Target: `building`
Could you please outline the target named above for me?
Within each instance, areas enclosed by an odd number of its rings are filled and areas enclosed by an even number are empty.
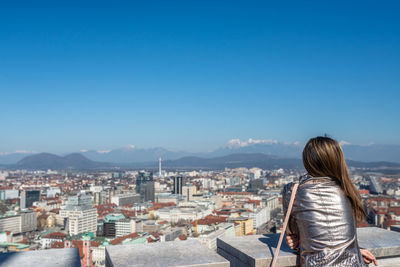
[[[370,184],[369,189],[372,194],[382,194],[383,192],[382,186],[381,186],[379,182],[376,178],[376,177],[371,176],[369,180],[370,180]]]
[[[40,242],[42,250],[43,249],[48,249],[52,247],[53,243],[58,242],[64,242],[65,239],[67,235],[61,232],[52,232],[40,238]]]
[[[34,189],[32,190],[25,190],[21,192],[21,208],[24,209],[32,207],[34,202],[38,202],[40,199],[40,190]]]
[[[16,234],[23,233],[33,231],[37,229],[37,215],[35,212],[31,211],[20,211],[22,212],[10,214],[0,218],[0,232],[4,231],[8,231],[14,233],[12,234]]]
[[[148,172],[140,171],[136,179],[136,193],[140,195],[142,200],[140,201],[145,202],[149,201],[154,202],[155,198],[154,182],[153,178],[153,174],[152,172]]]
[[[249,185],[247,191],[250,192],[257,192],[259,190],[264,188],[264,183],[263,179],[252,179],[251,181],[250,179]]]
[[[0,200],[15,199],[19,197],[19,191],[15,189],[4,189],[6,190],[1,190],[0,193]]]
[[[236,229],[235,230],[235,235],[238,236],[242,236],[255,233],[253,225],[254,225],[253,221],[254,220],[249,218],[238,216],[240,217],[233,218],[228,220],[235,222],[234,223],[238,225]]]
[[[103,236],[110,238],[114,238],[116,235],[115,222],[104,222],[103,231]]]
[[[114,214],[110,214],[106,215],[104,222],[103,231],[103,236],[108,237],[116,237],[116,223],[117,221],[125,219],[125,217],[123,214],[115,213]]]
[[[138,224],[142,223],[140,222],[142,221],[137,221],[134,219],[122,219],[115,222],[115,228],[116,232],[115,236],[118,237],[124,236],[138,231],[137,223]]]
[[[212,214],[214,207],[212,206],[207,207],[200,205],[188,205],[186,206],[182,206],[178,207],[174,206],[170,207],[166,207],[156,210],[154,214],[161,220],[165,220],[172,223],[176,223],[180,221],[188,221],[188,222],[196,220],[203,218],[208,215]]]
[[[58,194],[61,194],[61,192],[60,188],[56,187],[52,187],[48,188],[46,192],[46,196],[49,198],[53,198],[54,197]]]
[[[182,191],[183,177],[181,176],[174,176],[176,177],[172,177],[173,181],[173,188],[172,193],[174,194],[178,194],[182,195]]]
[[[68,204],[64,208],[60,210],[60,215],[64,220],[65,227],[67,228],[69,233],[71,236],[86,232],[92,232],[96,235],[97,225],[97,209],[92,207],[92,200],[90,196],[83,194],[79,194],[68,198]]]
[[[182,186],[182,196],[184,196],[186,201],[192,201],[193,199],[193,195],[197,193],[197,189],[196,186],[192,185],[184,185],[186,186]]]
[[[123,206],[129,204],[139,203],[141,201],[141,197],[140,194],[130,193],[124,193],[126,194],[122,194],[116,195],[111,197],[111,203],[113,203],[117,205],[118,206]]]
[[[256,229],[260,227],[264,224],[268,222],[270,219],[270,212],[267,206],[263,208],[259,208],[253,211],[254,212],[249,212],[246,217],[253,219],[253,227]],[[245,214],[241,214],[244,216],[246,216]]]

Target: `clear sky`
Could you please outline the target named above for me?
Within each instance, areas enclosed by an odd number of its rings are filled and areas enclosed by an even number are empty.
[[[111,149],[133,144],[142,148],[160,146],[176,150],[207,151],[226,144],[232,138],[275,139],[288,142],[304,142],[311,136],[327,133],[335,138],[357,144],[375,143],[400,144],[400,1],[392,1],[296,1],[202,1],[67,1],[55,4],[60,1],[8,1],[0,2],[0,151],[30,150],[60,153],[88,149]]]

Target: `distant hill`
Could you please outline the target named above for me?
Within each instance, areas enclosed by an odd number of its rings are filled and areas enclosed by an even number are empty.
[[[75,153],[64,156],[64,157],[48,153],[41,153],[29,156],[28,156],[17,162],[14,167],[22,169],[55,169],[89,169],[102,168],[111,166],[109,163],[97,162],[88,159],[79,153]]]
[[[249,154],[260,153],[286,159],[301,159],[301,155],[304,144],[279,142],[275,140],[255,140],[251,139],[244,141],[233,138],[228,144],[210,152],[195,153],[180,151],[171,151],[161,147],[151,148],[138,148],[132,145],[120,148],[109,150],[84,150],[79,153],[88,159],[97,162],[109,162],[115,164],[129,164],[136,163],[141,164],[144,162],[156,162],[161,156],[163,161],[172,160],[177,160],[186,157],[214,158],[227,156],[233,154]],[[346,158],[350,160],[365,162],[396,162],[400,163],[400,145],[383,145],[379,144],[359,145],[354,145],[343,142],[342,147]],[[36,152],[28,151],[21,151],[12,153],[0,152],[0,164],[15,164],[26,156],[31,155]]]
[[[239,153],[223,156],[210,158],[190,156],[172,160],[165,160],[162,165],[164,169],[177,169],[188,170],[192,169],[215,170],[221,170],[225,168],[235,168],[244,167],[249,168],[256,167],[264,169],[276,169],[280,168],[293,169],[303,169],[302,159],[293,158],[286,158],[260,153]],[[14,165],[8,165],[7,168],[30,169],[40,169],[44,170],[51,169],[57,170],[62,169],[86,170],[91,169],[106,169],[116,167],[123,169],[157,169],[158,165],[157,160],[144,162],[120,163],[110,163],[93,161],[78,153],[68,154],[65,157],[47,153],[41,153],[25,157]],[[400,169],[400,163],[384,162],[363,162],[348,160],[347,162],[349,166],[370,169]]]
[[[175,160],[171,160],[163,162],[163,166],[167,168],[177,168],[188,169],[192,168],[199,169],[216,169],[233,168],[244,167],[249,168],[256,167],[264,169],[286,168],[289,169],[304,169],[303,164],[301,159],[291,158],[283,158],[275,156],[263,154],[264,153],[240,153],[238,154],[232,154],[225,156],[212,158],[190,157],[185,157]],[[361,168],[400,168],[400,163],[384,162],[361,162],[349,160],[347,162],[349,166]]]
[[[284,168],[297,169],[302,168],[302,163],[300,159],[282,158],[261,153],[242,153],[238,154],[232,154],[224,156],[211,158],[191,157],[185,157],[175,160],[164,161],[163,165],[167,168],[181,168],[188,169],[192,168],[201,169],[216,169],[233,168],[244,167],[248,168],[257,167],[266,169],[277,168]]]
[[[81,152],[81,154],[92,160],[96,161],[118,163],[134,163],[157,161],[160,156],[164,160],[178,160],[182,158],[191,157],[210,158],[222,157],[234,154],[253,154],[260,153],[286,159],[300,159],[304,145],[299,143],[265,142],[258,140],[252,140],[252,142],[247,141],[245,142],[236,141],[236,143],[231,142],[227,145],[213,151],[203,153],[175,152],[162,148],[157,148],[141,149],[132,146],[118,149],[103,151],[89,151]],[[363,146],[359,145],[343,144],[342,148],[347,159],[365,162],[396,162],[400,163],[400,145],[385,145],[373,144]]]
[[[129,146],[121,148],[110,150],[96,151],[92,150],[81,152],[80,153],[91,160],[104,162],[119,163],[145,162],[158,161],[160,156],[164,159],[176,159],[180,158],[184,156],[192,155],[192,153],[184,152],[173,152],[166,149],[160,147],[147,149],[137,148],[133,146]]]

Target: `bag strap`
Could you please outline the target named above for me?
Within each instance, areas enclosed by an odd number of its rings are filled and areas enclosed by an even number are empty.
[[[299,184],[297,183],[295,183],[293,187],[290,200],[286,214],[283,226],[282,232],[281,232],[277,247],[274,254],[273,260],[271,264],[271,267],[275,267],[276,264],[283,239],[284,236],[286,231],[293,205],[295,197]]]

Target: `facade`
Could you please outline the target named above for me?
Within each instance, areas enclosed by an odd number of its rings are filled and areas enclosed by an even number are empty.
[[[92,207],[92,201],[90,196],[83,194],[78,194],[77,196],[69,197],[67,206],[60,210],[60,216],[65,219],[66,228],[68,228],[68,231],[71,236],[86,232],[92,232],[96,234],[97,226],[97,209]]]
[[[146,172],[142,171],[141,173],[140,171],[136,179],[136,193],[140,195],[142,200],[140,201],[145,202],[149,201],[154,202],[155,198],[154,182],[153,177],[153,173],[151,172]]]
[[[116,237],[116,229],[117,231],[116,222],[125,219],[125,217],[123,214],[117,213],[113,213],[115,214],[108,214],[105,219],[103,227],[103,236],[112,238]]]
[[[17,216],[8,216],[0,218],[0,232],[4,232],[9,231],[15,233],[21,233],[20,228],[20,216],[16,215]]]
[[[33,231],[37,229],[37,215],[35,212],[31,211],[23,211],[14,215],[2,217],[0,219],[0,232],[5,231],[9,231],[14,233],[15,234],[23,233]]]
[[[5,190],[1,190],[0,193],[0,200],[13,199],[18,198],[19,196],[19,191],[15,189],[7,189]]]
[[[250,212],[247,214],[249,218],[253,220],[253,227],[256,229],[260,227],[264,224],[268,222],[270,219],[270,212],[268,208],[266,207],[262,208],[259,208],[255,210],[252,212]]]
[[[21,192],[21,208],[23,209],[32,207],[34,202],[38,202],[40,199],[40,190],[33,189],[35,190],[25,190]]]
[[[103,231],[104,231],[103,236],[110,238],[114,238],[116,235],[116,231],[115,222],[104,222]]]
[[[186,186],[182,186],[182,196],[184,196],[186,201],[192,201],[193,199],[193,195],[197,193],[197,189],[196,186],[192,185],[184,185]]]
[[[370,184],[369,189],[372,194],[382,194],[383,192],[382,186],[380,184],[376,178],[376,177],[371,176],[370,178],[369,176],[370,182]]]
[[[131,193],[127,193],[125,194],[121,194],[114,196],[111,197],[111,203],[113,203],[117,205],[118,206],[124,206],[124,205],[137,203],[141,201],[141,197],[140,194]]]
[[[163,208],[155,211],[155,215],[159,217],[159,219],[169,221],[167,222],[177,223],[177,222],[182,220],[187,221],[192,221],[197,220],[203,218],[208,215],[212,214],[212,209],[197,207],[165,207]]]
[[[266,207],[268,207],[270,211],[272,211],[278,208],[279,208],[279,201],[278,196],[271,196],[265,199]]]
[[[24,212],[20,212],[21,224],[21,228],[20,228],[22,233],[27,232],[33,231],[37,229],[37,216],[36,212],[30,211],[22,211]]]
[[[135,232],[137,231],[136,228],[136,221],[133,219],[123,219],[115,222],[115,236],[118,237],[124,236]]]
[[[252,181],[251,179],[249,183],[248,190],[246,191],[253,192],[258,192],[256,191],[264,188],[264,183],[263,179],[252,179]]]
[[[61,192],[60,188],[56,187],[52,187],[48,188],[46,192],[46,196],[52,198],[50,197],[54,197],[58,194],[61,194]]]
[[[182,195],[183,177],[181,176],[175,176],[177,177],[172,177],[173,181],[173,188],[172,193],[174,194],[178,194]]]
[[[230,219],[239,226],[235,229],[235,235],[238,236],[242,236],[250,234],[254,234],[253,219],[248,218],[244,217],[239,217],[235,218]]]
[[[105,246],[102,246],[102,245],[98,247],[91,247],[92,253],[92,260],[96,267],[97,266],[105,266],[105,260],[106,256],[105,251]]]

